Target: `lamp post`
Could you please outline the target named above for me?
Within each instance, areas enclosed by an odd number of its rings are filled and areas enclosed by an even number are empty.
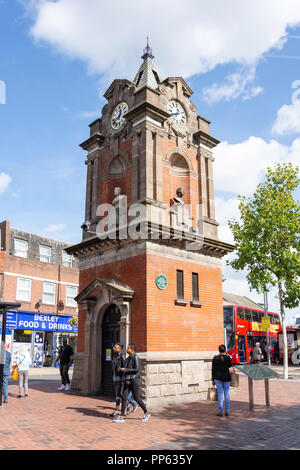
[[[5,360],[5,345],[6,329],[7,311],[10,309],[16,309],[20,307],[21,305],[20,303],[6,302],[1,301],[0,304],[0,314],[2,317],[2,330],[1,339],[0,362],[0,406],[2,406],[3,383],[4,368]]]

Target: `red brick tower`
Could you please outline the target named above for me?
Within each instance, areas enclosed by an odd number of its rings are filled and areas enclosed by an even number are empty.
[[[213,159],[211,149],[220,142],[209,135],[209,121],[196,113],[196,106],[189,100],[193,92],[181,77],[170,77],[163,80],[152,62],[152,51],[148,44],[142,57],[143,62],[134,80],[114,80],[104,95],[108,103],[102,108],[102,117],[90,125],[90,137],[80,146],[87,151],[86,221],[89,231],[83,231],[83,242],[67,250],[80,259],[79,330],[78,349],[72,387],[86,393],[111,393],[110,348],[113,341],[120,340],[126,346],[129,341],[136,343],[143,364],[143,393],[148,405],[186,401],[205,397],[209,383],[211,359],[219,344],[224,343],[221,258],[234,248],[218,240],[214,208]],[[143,237],[121,237],[100,239],[95,234],[100,218],[101,204],[106,203],[118,206],[126,195],[129,211],[127,222],[135,220],[137,203],[145,209],[145,223],[140,225],[143,229]],[[189,208],[188,224],[183,225],[179,215]],[[159,222],[153,223],[153,212],[162,214]],[[202,218],[200,222],[197,205],[201,206]]]

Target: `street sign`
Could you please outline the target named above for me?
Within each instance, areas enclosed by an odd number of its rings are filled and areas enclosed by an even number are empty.
[[[270,317],[266,316],[262,317],[261,321],[261,325],[264,330],[270,329]]]

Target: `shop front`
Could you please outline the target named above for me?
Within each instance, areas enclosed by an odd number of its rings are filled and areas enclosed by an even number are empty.
[[[71,316],[48,314],[44,314],[19,310],[14,312],[8,312],[7,323],[6,342],[11,345],[10,349],[12,354],[12,364],[15,364],[15,358],[21,346],[27,345],[31,353],[33,367],[50,367],[54,365],[58,349],[62,342],[63,338],[67,338],[75,353],[77,350],[77,327],[70,323]]]

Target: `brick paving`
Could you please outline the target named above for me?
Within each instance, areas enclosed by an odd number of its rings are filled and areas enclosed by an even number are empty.
[[[204,401],[172,407],[155,408],[149,421],[145,423],[141,422],[142,413],[141,409],[129,416],[125,423],[115,424],[108,415],[113,409],[113,402],[102,397],[84,397],[56,390],[60,383],[53,380],[35,378],[30,381],[29,399],[17,399],[18,389],[16,384],[9,385],[9,402],[0,409],[0,449],[35,450],[39,449],[100,450],[183,449],[300,449],[300,382],[296,381],[286,383],[280,380],[270,380],[271,407],[264,407],[264,381],[254,381],[255,410],[251,412],[248,407],[248,383],[246,377],[240,376],[240,388],[231,389],[231,412],[228,418],[216,416],[216,403]]]

